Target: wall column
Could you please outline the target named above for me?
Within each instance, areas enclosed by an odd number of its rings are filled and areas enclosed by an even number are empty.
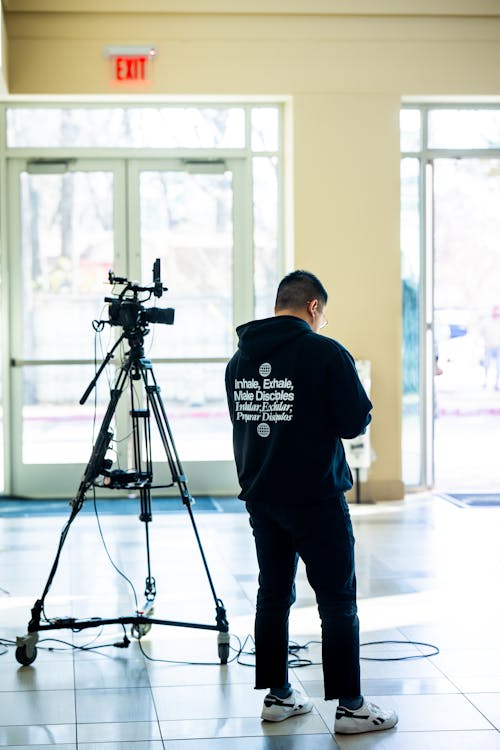
[[[293,214],[291,218],[295,250],[294,266],[314,271],[323,281],[330,294],[327,335],[340,341],[359,359],[369,359],[372,364],[372,400],[374,404],[371,438],[376,457],[369,474],[363,496],[375,500],[403,498],[404,490],[401,475],[401,392],[402,384],[401,359],[401,307],[399,205],[400,180],[399,175],[399,97],[392,95],[375,95],[301,94],[293,97]]]

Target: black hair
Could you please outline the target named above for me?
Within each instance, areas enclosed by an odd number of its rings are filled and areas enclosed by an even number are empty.
[[[297,270],[290,273],[281,280],[278,287],[275,306],[277,310],[289,309],[292,310],[297,310],[305,305],[313,299],[317,299],[321,307],[327,304],[328,296],[327,292],[320,280],[312,273],[304,270]]]

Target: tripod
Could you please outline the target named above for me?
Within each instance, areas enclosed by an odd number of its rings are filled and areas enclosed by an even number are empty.
[[[217,631],[218,655],[222,664],[227,663],[229,652],[229,627],[224,606],[216,594],[191,507],[193,500],[189,492],[185,475],[177,453],[166,412],[155,377],[151,361],[144,356],[144,336],[147,332],[147,325],[135,324],[125,329],[105,358],[91,383],[80,400],[81,405],[85,402],[119,344],[126,339],[130,347],[117,374],[108,405],[90,457],[75,497],[70,504],[72,508],[69,518],[61,533],[59,547],[43,592],[32,608],[26,635],[17,637],[16,660],[24,666],[36,661],[38,634],[44,631],[67,628],[76,631],[109,624],[132,625],[132,636],[139,638],[146,634],[153,624],[167,625]],[[62,549],[71,525],[84,504],[86,494],[92,486],[103,486],[112,489],[137,489],[140,497],[140,519],[145,525],[147,572],[145,587],[145,605],[132,616],[112,618],[93,618],[89,619],[61,618],[46,620],[44,613],[44,602],[56,573]],[[153,618],[157,584],[151,574],[149,524],[152,520],[151,489],[176,486],[188,512],[214,601],[216,614],[215,625],[157,619]],[[128,383],[130,391],[133,451],[135,466],[132,470],[120,470],[110,471],[111,461],[105,457],[113,436],[110,428],[118,403]],[[151,411],[156,423],[169,466],[172,482],[166,485],[153,485],[153,465],[151,447]],[[136,406],[134,383],[138,381],[142,381],[146,398],[146,408]],[[96,483],[99,476],[103,476],[102,483]],[[125,636],[124,646],[129,643]]]

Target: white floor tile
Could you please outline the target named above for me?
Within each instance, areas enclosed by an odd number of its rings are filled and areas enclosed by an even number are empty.
[[[231,718],[179,721],[160,721],[162,735],[165,740],[200,738],[231,737],[236,738],[244,736],[283,736],[296,735],[323,734],[329,731],[322,718],[316,712],[302,716],[298,716],[283,722],[262,722],[258,716],[243,718]]]
[[[498,693],[480,693],[478,694],[468,694],[467,697],[471,702],[494,726],[498,730],[500,730],[500,702]]]
[[[76,724],[55,725],[45,724],[34,725],[25,724],[23,725],[0,726],[0,746],[5,746],[62,745],[71,745],[76,742]]]
[[[27,691],[5,692],[0,694],[1,708],[1,721],[3,725],[53,725],[75,723],[75,703],[73,690],[64,690],[38,691]]]
[[[78,743],[94,743],[125,742],[132,741],[143,742],[156,741],[161,739],[159,724],[156,722],[144,722],[137,721],[133,722],[122,722],[124,723],[103,722],[95,724],[85,723],[78,724]]]
[[[104,689],[76,690],[76,714],[78,723],[92,723],[155,722],[157,718],[153,697],[149,688],[110,688]]]

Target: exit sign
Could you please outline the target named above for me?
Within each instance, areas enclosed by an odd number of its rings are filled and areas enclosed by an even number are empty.
[[[151,70],[152,62],[158,53],[154,46],[125,46],[123,47],[106,47],[104,55],[111,61],[111,78],[113,83],[120,84],[145,84],[150,82],[151,78]]]
[[[147,79],[147,66],[148,58],[145,56],[133,56],[125,55],[123,56],[118,56],[114,58],[114,80],[117,82],[145,82]]]

